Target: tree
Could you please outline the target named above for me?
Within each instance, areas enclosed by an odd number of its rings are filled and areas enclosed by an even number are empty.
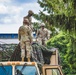
[[[61,62],[60,64],[62,65],[62,70],[63,68],[64,75],[75,75],[76,73],[75,68],[76,70],[76,61],[75,63],[76,59],[75,56],[76,58],[76,53],[75,55],[76,51],[73,51],[73,49],[71,45],[73,44],[69,41],[71,39],[68,38],[67,40],[67,36],[68,34],[63,33],[65,32],[60,32],[60,33],[49,40],[48,39],[47,46],[50,47],[54,47],[58,48],[59,53]],[[70,50],[71,48],[71,52]],[[69,54],[70,54],[70,55],[69,56]]]
[[[61,31],[61,30],[67,34],[67,40],[69,40],[70,44],[67,46],[69,46],[66,53],[66,57],[65,58],[67,62],[69,65],[68,65],[70,68],[71,69],[76,69],[75,63],[76,65],[75,61],[76,63],[76,59],[73,58],[76,58],[76,46],[75,48],[76,44],[76,0],[38,0],[38,2],[41,8],[43,8],[43,11],[39,11],[41,12],[37,15],[36,13],[35,17],[39,20],[45,23],[46,23],[46,27],[51,29],[54,28],[59,28],[59,31]],[[70,70],[71,72],[72,75],[74,73],[73,70],[72,71]],[[48,14],[47,16],[44,12],[46,11]]]
[[[74,0],[38,0],[38,2],[43,9],[43,11],[47,11],[49,15],[47,17],[45,14],[46,18],[47,19],[43,18],[46,20],[50,23],[52,22],[53,24],[51,25],[56,25],[54,26],[58,27],[63,30],[67,32],[68,32],[75,37],[76,35],[76,13],[75,15],[76,9],[76,1]],[[45,16],[44,15],[41,11],[40,16],[41,20],[42,19],[41,16]]]

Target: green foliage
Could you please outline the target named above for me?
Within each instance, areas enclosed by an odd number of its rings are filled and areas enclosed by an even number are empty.
[[[53,26],[58,27],[62,30],[67,32],[68,30],[69,34],[70,34],[76,37],[76,1],[74,0],[38,0],[38,2],[43,9],[43,11],[40,11],[39,16],[40,16],[40,20],[44,21],[42,22],[46,22],[47,21],[51,26],[51,22]],[[49,15],[47,15],[42,12],[47,11]]]
[[[67,45],[69,41],[67,39],[66,41],[66,36],[65,38],[66,34],[61,32],[60,34],[56,35],[56,36],[51,38],[47,43],[48,46],[55,47],[59,48],[59,49],[62,53],[66,54],[67,46]]]
[[[33,25],[33,30],[36,31],[40,28],[38,27],[40,27],[38,22],[34,22]]]
[[[61,65],[62,65],[62,69],[63,69],[64,75],[73,75],[73,74],[76,74],[75,69],[76,69],[76,58],[75,58],[76,57],[76,52],[75,52],[76,50],[73,49],[72,44],[75,45],[75,44],[72,43],[75,41],[73,38],[71,39],[71,36],[68,35],[69,35],[62,32],[59,34],[51,38],[50,40],[47,41],[47,46],[49,46],[49,47],[55,47],[59,49],[60,58],[61,58]],[[76,47],[74,46],[74,47]],[[75,42],[76,43],[76,42]],[[75,49],[76,49],[76,48]]]
[[[39,12],[41,13],[37,14],[36,19],[37,17],[39,21],[40,18],[40,21],[44,22],[47,26],[46,27],[51,30],[53,31],[53,34],[51,39],[47,42],[47,45],[51,47],[55,47],[59,48],[60,55],[62,63],[63,69],[64,74],[67,75],[76,75],[76,70],[75,72],[76,66],[76,0],[38,0],[38,2],[41,8],[44,8],[42,9],[44,10]],[[61,30],[66,33],[63,33],[59,34],[57,33],[59,35],[55,36],[56,34],[54,32],[55,32],[55,28],[59,28],[60,32]],[[48,14],[47,16],[44,12],[46,11]]]
[[[72,69],[76,69],[76,62],[75,64],[76,60],[76,57],[75,59],[76,55],[76,46],[75,48],[76,44],[76,38],[75,40],[73,36],[70,37],[72,38],[68,40],[70,40],[69,44],[67,44],[68,49],[67,50],[67,55],[65,57],[67,61],[69,64],[69,65]]]

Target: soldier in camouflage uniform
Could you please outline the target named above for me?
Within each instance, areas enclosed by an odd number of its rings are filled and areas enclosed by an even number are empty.
[[[45,27],[45,25],[46,24],[42,23],[39,30],[37,32],[37,41],[40,43],[38,44],[45,45],[46,40],[48,40],[48,31]]]
[[[30,60],[30,52],[32,48],[31,45],[32,39],[29,26],[29,22],[28,19],[25,19],[23,23],[23,26],[20,26],[19,30],[18,31],[18,37],[20,42],[21,52],[21,57],[23,62],[24,60],[25,54],[26,54],[26,58],[27,58],[29,62]],[[26,49],[26,53],[25,52]]]
[[[25,20],[26,19],[30,20],[29,21],[29,26],[31,29],[32,30],[33,30],[33,26],[31,25],[32,23],[32,18],[31,18],[33,14],[34,14],[32,10],[29,10],[28,13],[28,15],[23,18],[23,23]]]

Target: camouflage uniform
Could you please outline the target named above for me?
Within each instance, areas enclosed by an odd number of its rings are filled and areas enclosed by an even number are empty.
[[[28,15],[23,18],[23,24],[26,18],[27,19],[29,20],[29,27],[31,28],[31,32],[33,30],[33,26],[30,24],[32,24],[32,20],[31,16],[34,14],[32,10],[29,10],[28,13]]]
[[[21,54],[21,58],[22,56],[24,59],[25,55],[25,50],[24,50],[25,48],[27,53],[26,54],[26,58],[30,58],[30,52],[32,48],[31,47],[32,37],[31,36],[30,29],[27,23],[26,25],[27,21],[26,23],[26,20],[24,25],[20,27],[18,33],[18,37],[20,42],[21,52],[22,50]]]
[[[37,41],[40,43],[38,44],[45,45],[45,43],[48,38],[48,30],[45,28],[43,23],[42,22],[41,27],[37,32]],[[44,28],[43,29],[43,27],[44,27]]]

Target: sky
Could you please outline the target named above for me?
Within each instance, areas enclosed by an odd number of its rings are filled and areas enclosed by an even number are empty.
[[[38,3],[37,4],[37,0],[0,0],[0,33],[18,33],[18,30],[21,25],[22,25],[23,17],[27,15],[28,11],[28,10],[32,10],[34,13],[38,13],[40,11],[38,10],[42,10],[41,9]],[[32,17],[32,22],[36,22],[38,20],[36,20],[33,18]]]

